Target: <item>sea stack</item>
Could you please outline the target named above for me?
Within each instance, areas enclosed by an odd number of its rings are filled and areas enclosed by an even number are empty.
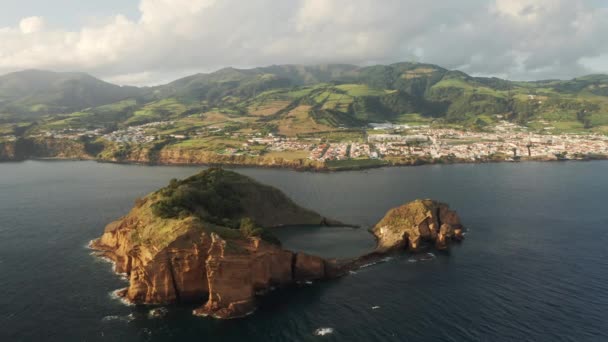
[[[417,251],[425,245],[432,244],[437,249],[442,250],[447,249],[451,241],[461,241],[463,237],[463,228],[459,216],[444,203],[427,199],[425,200],[417,200],[390,210],[374,227],[372,231],[377,240],[377,251],[382,253],[398,249],[407,249],[411,251]]]

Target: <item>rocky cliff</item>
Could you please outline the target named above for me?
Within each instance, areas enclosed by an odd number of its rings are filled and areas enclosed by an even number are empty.
[[[0,161],[11,161],[16,160],[15,155],[15,143],[13,142],[0,142]]]
[[[397,249],[408,249],[414,251],[419,250],[424,244],[433,244],[438,250],[446,249],[451,241],[459,241],[463,239],[463,227],[457,214],[446,204],[431,200],[417,200],[390,210],[375,226],[372,231],[377,240],[377,250],[382,252]]]
[[[184,148],[169,145],[158,150],[142,147],[131,147],[127,150],[118,152],[110,148],[101,154],[99,160],[104,161],[127,163],[156,164],[167,165],[221,165],[250,166],[276,168],[288,168],[300,170],[325,170],[327,169],[324,163],[307,159],[286,159],[277,157],[239,155],[226,155],[200,149]]]
[[[138,200],[131,212],[119,220],[108,225],[103,235],[90,245],[115,263],[115,272],[127,274],[130,286],[120,294],[134,303],[207,302],[204,306],[196,310],[195,314],[226,318],[242,316],[254,310],[256,293],[264,292],[273,287],[286,285],[299,281],[322,279],[326,277],[326,268],[332,265],[319,257],[283,250],[264,228],[285,225],[308,224],[326,224],[332,221],[298,206],[278,190],[258,183],[244,176],[219,169],[210,169],[183,181],[173,181],[169,186]]]
[[[119,294],[134,303],[165,303],[188,302],[205,303],[193,314],[221,318],[233,318],[248,314],[256,309],[256,296],[273,288],[307,281],[334,278],[362,265],[379,259],[401,248],[417,249],[425,242],[433,242],[437,248],[446,249],[450,240],[463,238],[459,217],[444,204],[430,200],[416,201],[390,211],[376,226],[373,231],[378,240],[378,247],[374,252],[352,260],[327,260],[303,253],[295,253],[281,248],[280,243],[264,228],[300,224],[323,225],[337,223],[296,205],[280,191],[233,172],[217,169],[210,169],[182,181],[172,180],[169,186],[137,200],[134,208],[124,217],[108,225],[100,238],[91,242],[91,247],[115,263],[115,271],[128,276],[129,286]]]
[[[0,143],[0,161],[17,161],[36,158],[80,159],[92,159],[95,157],[86,151],[86,144],[80,141],[65,139],[43,138],[21,138],[14,141]]]

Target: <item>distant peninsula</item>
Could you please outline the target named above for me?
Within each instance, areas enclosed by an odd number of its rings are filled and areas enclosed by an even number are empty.
[[[380,260],[388,254],[406,250],[418,251],[428,245],[438,249],[447,249],[451,241],[460,241],[463,237],[463,227],[457,214],[442,203],[430,200],[419,200],[391,210],[372,230],[379,246],[369,254],[350,260],[329,260],[316,256],[284,249],[268,228],[297,225],[344,225],[297,205],[280,191],[234,172],[212,167],[184,180],[172,180],[168,186],[137,200],[130,213],[107,226],[102,236],[89,244],[99,255],[115,262],[115,272],[126,275],[130,285],[118,294],[129,301],[142,304],[201,303],[193,314],[221,318],[234,318],[246,315],[255,310],[259,296],[275,287],[288,286],[301,282],[325,280],[341,276],[363,265]]]

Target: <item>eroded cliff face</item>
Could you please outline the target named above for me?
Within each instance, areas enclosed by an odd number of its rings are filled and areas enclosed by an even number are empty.
[[[194,311],[196,315],[206,316],[210,315],[217,318],[227,318],[244,315],[253,312],[256,306],[256,293],[264,293],[273,288],[292,284],[298,281],[325,279],[325,260],[318,257],[305,255],[305,259],[309,262],[293,262],[302,257],[302,254],[284,250],[275,245],[269,244],[259,239],[251,239],[246,242],[227,241],[214,234],[212,234],[212,243],[206,263],[206,268],[209,287],[209,298],[204,306]]]
[[[11,161],[16,159],[15,148],[15,143],[13,142],[0,142],[0,161]]]
[[[134,147],[125,155],[118,158],[111,155],[100,159],[106,161],[132,163],[172,165],[225,165],[288,168],[306,170],[322,170],[326,169],[325,164],[321,162],[304,159],[300,159],[290,160],[282,158],[259,156],[235,155],[224,155],[215,153],[215,152],[196,149],[181,148],[173,146],[167,146],[158,151],[154,151],[147,148],[142,148]]]
[[[163,218],[154,214],[153,208],[162,195],[158,193],[153,193],[138,201],[129,214],[119,220],[109,224],[100,238],[91,242],[91,247],[115,263],[115,271],[126,275],[129,280],[128,288],[118,294],[135,303],[160,304],[182,302],[206,303],[194,314],[225,318],[238,317],[249,313],[256,308],[256,294],[265,292],[277,286],[285,286],[297,282],[326,278],[326,261],[318,257],[284,250],[279,245],[265,240],[260,236],[246,236],[238,230],[212,224],[193,216]],[[298,206],[277,190],[231,172],[219,170],[208,170],[201,173],[210,178],[225,177],[237,188],[242,207],[241,214],[254,219],[258,223],[266,227],[301,224],[319,224],[329,221],[316,213]]]
[[[430,243],[440,250],[446,249],[451,241],[459,241],[463,239],[463,227],[457,214],[446,204],[431,200],[417,200],[390,210],[381,221],[376,224],[372,231],[377,240],[377,251],[386,251],[400,249],[419,250],[423,244]]]
[[[39,138],[27,138],[14,141],[0,143],[0,161],[18,161],[33,158],[47,158],[70,159],[92,159],[93,157],[86,152],[85,144],[78,141],[67,139]]]
[[[274,244],[266,242],[259,238],[226,239],[215,233],[201,232],[195,224],[189,228],[166,247],[159,250],[150,245],[135,243],[132,238],[139,222],[131,219],[110,224],[101,238],[92,242],[91,247],[116,263],[115,272],[126,274],[129,280],[129,287],[120,294],[130,301],[136,303],[159,304],[186,302],[205,303],[201,308],[195,310],[194,314],[219,318],[231,318],[243,316],[255,310],[257,293],[263,293],[275,287],[288,285],[300,281],[326,279],[326,261],[321,258],[285,250]]]

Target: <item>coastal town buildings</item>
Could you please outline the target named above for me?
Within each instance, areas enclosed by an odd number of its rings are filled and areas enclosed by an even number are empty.
[[[374,126],[366,135],[363,141],[350,141],[346,139],[328,142],[318,137],[287,137],[274,134],[263,135],[258,132],[217,132],[215,128],[204,131],[196,130],[188,134],[182,133],[168,133],[166,129],[174,124],[169,121],[159,121],[136,126],[132,126],[106,133],[101,129],[65,129],[52,131],[43,131],[33,137],[68,139],[76,140],[84,136],[102,139],[119,144],[145,144],[169,137],[178,140],[199,139],[222,136],[236,143],[222,149],[218,153],[232,155],[262,155],[267,152],[285,152],[296,151],[305,152],[310,160],[319,161],[355,159],[411,158],[442,159],[442,158],[474,161],[487,159],[512,160],[523,158],[541,159],[546,158],[557,158],[564,159],[598,155],[608,155],[608,136],[594,133],[580,134],[551,134],[545,131],[532,132],[526,127],[505,121],[501,122],[490,130],[476,131],[452,128],[435,128],[427,126],[399,126],[386,124]],[[8,135],[3,141],[10,141],[17,138]],[[383,127],[384,131],[378,134],[377,127]]]

